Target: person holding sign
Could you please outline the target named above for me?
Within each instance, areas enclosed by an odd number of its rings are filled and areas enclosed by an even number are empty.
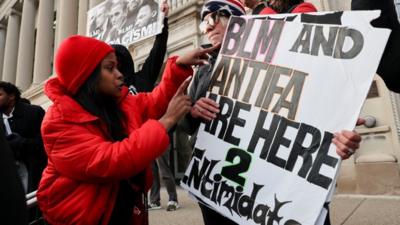
[[[217,114],[221,112],[219,106],[214,100],[205,97],[211,81],[211,77],[213,69],[218,53],[214,52],[209,60],[209,64],[201,66],[194,77],[192,85],[189,90],[189,94],[195,103],[189,113],[187,114],[182,123],[188,133],[192,135],[196,133],[201,121],[207,122],[217,118]],[[206,2],[202,9],[201,16],[202,23],[200,25],[200,30],[205,33],[212,46],[219,46],[222,42],[226,31],[227,23],[231,15],[240,16],[245,14],[244,10],[239,2],[231,0],[224,1],[218,0],[211,0]],[[342,131],[335,134],[332,142],[337,146],[336,151],[339,156],[343,159],[349,158],[359,146],[361,139],[360,135],[353,131]],[[206,225],[219,224],[237,224],[219,213],[200,203],[199,205],[202,211],[204,222]],[[329,218],[325,222],[329,224]]]
[[[140,92],[149,92],[153,90],[156,81],[160,73],[163,63],[166,52],[167,47],[168,35],[168,23],[169,5],[165,0],[161,5],[161,10],[164,14],[164,24],[161,34],[156,35],[154,43],[152,48],[141,69],[142,70],[136,71],[134,69],[134,63],[131,55],[129,51],[125,46],[118,44],[112,44],[111,46],[114,48],[118,63],[118,69],[122,74],[124,78],[124,83],[129,89],[132,94],[136,94]]]
[[[219,113],[218,104],[214,101],[205,97],[208,86],[210,82],[213,67],[219,51],[212,52],[207,64],[203,66],[199,67],[189,91],[189,94],[195,103],[190,111],[180,125],[190,134],[193,135],[196,131],[202,119],[209,121],[215,118],[217,113]],[[240,16],[245,15],[245,10],[243,6],[239,1],[233,0],[228,0],[224,1],[218,0],[210,0],[205,3],[201,12],[201,19],[200,30],[205,33],[212,46],[219,48],[224,36],[226,27],[230,16]],[[209,208],[201,203],[199,203],[205,225],[218,225],[216,224],[233,225],[236,223]]]
[[[202,65],[207,53],[214,49],[196,50],[179,57],[173,57],[168,60],[163,78],[160,84],[153,92],[134,96],[128,94],[128,89],[123,86],[122,75],[117,68],[117,60],[113,48],[104,42],[93,38],[76,35],[64,40],[60,45],[55,58],[55,66],[57,77],[51,79],[46,83],[45,91],[54,104],[48,109],[42,124],[42,137],[49,162],[43,174],[37,194],[38,203],[46,220],[51,224],[100,224],[104,225],[115,224],[148,224],[144,194],[151,186],[150,163],[165,151],[169,142],[167,132],[191,107],[191,100],[184,92],[189,83],[192,72],[190,65]]]

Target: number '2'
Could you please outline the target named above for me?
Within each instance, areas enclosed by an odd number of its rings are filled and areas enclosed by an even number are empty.
[[[244,186],[246,180],[247,179],[240,175],[244,173],[249,169],[249,168],[251,161],[252,158],[250,154],[245,151],[238,148],[233,148],[229,149],[225,160],[230,163],[234,163],[234,159],[238,157],[240,161],[235,164],[224,166],[221,171],[221,175],[226,178],[240,185],[240,186]]]

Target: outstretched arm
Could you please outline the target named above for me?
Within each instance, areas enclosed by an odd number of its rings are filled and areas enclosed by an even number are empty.
[[[169,18],[165,17],[163,21],[164,25],[161,33],[156,36],[155,41],[149,55],[143,64],[142,69],[134,74],[134,77],[136,77],[137,81],[135,85],[139,93],[140,92],[148,92],[152,90],[160,72],[163,64],[167,48],[168,32],[168,19]],[[163,2],[162,9],[167,17],[168,14],[168,4],[164,3]]]

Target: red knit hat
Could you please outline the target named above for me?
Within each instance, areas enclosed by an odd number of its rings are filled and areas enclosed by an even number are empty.
[[[89,77],[96,67],[107,54],[114,51],[112,47],[104,42],[93,38],[77,35],[69,37],[62,42],[59,47],[55,57],[55,70],[60,82],[67,90],[73,96]]]

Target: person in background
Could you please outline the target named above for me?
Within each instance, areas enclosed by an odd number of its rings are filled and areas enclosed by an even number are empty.
[[[123,77],[117,68],[117,58],[112,47],[104,42],[93,38],[76,35],[63,40],[58,49],[55,58],[55,69],[57,76],[47,81],[45,88],[46,95],[53,101],[44,118],[41,131],[49,163],[43,173],[37,194],[38,203],[46,221],[51,224],[99,224],[104,225],[149,224],[145,206],[145,193],[151,186],[151,173],[149,167],[152,161],[162,154],[168,146],[169,140],[167,132],[191,107],[190,98],[183,93],[190,81],[189,77],[193,72],[190,65],[197,65],[205,63],[203,59],[211,49],[192,51],[183,56],[170,58],[167,63],[163,78],[160,84],[153,92],[129,96],[128,90],[123,84]]]
[[[188,133],[195,136],[198,128],[201,121],[212,121],[220,111],[218,103],[210,99],[205,97],[210,83],[213,69],[218,53],[216,50],[211,55],[207,64],[199,67],[197,73],[194,75],[192,84],[190,87],[189,94],[194,102],[190,111],[184,118],[181,124]],[[201,12],[201,19],[200,30],[206,35],[212,46],[219,47],[223,40],[230,15],[238,16],[245,15],[244,9],[240,2],[232,0],[220,1],[222,0],[210,0],[205,3]],[[349,158],[359,146],[361,139],[360,135],[353,131],[347,131],[345,130],[335,134],[333,141],[337,148],[336,149],[337,154],[343,159]],[[202,203],[199,203],[202,213],[205,225],[217,225],[221,224],[228,225],[236,225],[236,223],[208,207]],[[290,5],[272,5],[275,9],[283,11]],[[360,119],[359,123],[365,122]],[[326,223],[329,224],[329,217]],[[301,10],[299,8],[295,10]]]
[[[124,84],[129,87],[131,94],[137,94],[141,92],[148,92],[153,90],[156,81],[160,73],[166,52],[168,36],[168,16],[169,8],[168,4],[165,0],[161,6],[161,10],[164,14],[164,26],[162,30],[162,33],[157,35],[154,43],[149,55],[143,64],[142,69],[136,72],[134,70],[134,63],[128,49],[122,45],[112,45],[116,53],[118,64],[118,68],[124,76]],[[151,189],[149,209],[161,209],[160,198],[160,179],[159,172],[161,172],[161,176],[166,185],[169,197],[167,208],[168,211],[173,211],[179,208],[175,179],[169,167],[169,156],[171,149],[171,145],[169,145],[167,151],[152,163],[153,181],[153,185]],[[172,138],[172,129],[169,133],[170,138]]]
[[[38,186],[41,176],[41,174],[47,162],[40,133],[41,125],[45,112],[40,106],[34,105],[21,101],[21,93],[17,87],[10,83],[1,81],[0,84],[0,112],[2,116],[7,141],[14,155],[15,161],[25,192],[28,193],[36,190]]]
[[[153,180],[153,184],[150,191],[150,195],[149,210],[161,209],[161,201],[160,190],[161,186],[160,179],[164,182],[168,195],[168,201],[166,211],[173,211],[177,210],[180,206],[178,203],[178,197],[176,188],[175,179],[170,167],[170,155],[173,149],[172,147],[173,143],[173,132],[169,132],[169,135],[171,142],[166,151],[152,163]]]
[[[1,203],[3,207],[0,211],[1,224],[8,225],[28,225],[28,211],[26,205],[26,200],[24,190],[20,178],[19,178],[12,151],[9,147],[5,137],[3,121],[0,121],[0,144],[1,148],[0,155],[0,179],[2,183],[0,186],[0,195]]]
[[[168,20],[169,8],[168,4],[165,0],[161,5],[161,10],[165,16],[163,22],[163,28],[161,33],[156,36],[153,46],[141,69],[139,71],[135,71],[134,67],[134,63],[131,55],[129,51],[126,47],[122,45],[116,44],[110,45],[114,48],[118,63],[118,69],[122,74],[124,78],[124,83],[129,89],[132,94],[136,94],[139,92],[148,92],[153,90],[156,81],[160,73],[164,60],[167,48],[168,34]]]

